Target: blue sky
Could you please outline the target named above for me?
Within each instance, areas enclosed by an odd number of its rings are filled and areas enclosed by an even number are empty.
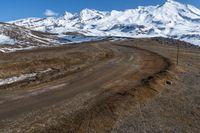
[[[74,12],[78,12],[83,9],[86,8],[109,11],[112,10],[122,10],[126,9],[135,8],[138,6],[153,5],[162,4],[166,0],[0,0],[0,21],[6,21],[29,17],[45,17],[44,13],[46,9],[50,9],[57,13],[61,16],[65,11]],[[200,8],[200,0],[176,0],[182,3],[190,4]]]

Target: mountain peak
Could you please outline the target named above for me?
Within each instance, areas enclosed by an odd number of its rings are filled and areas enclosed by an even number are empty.
[[[92,13],[96,11],[97,10],[91,9],[86,8],[82,10],[81,13]]]
[[[91,9],[85,8],[87,9],[83,9],[80,13],[80,15],[95,15],[99,14],[100,11],[94,10],[95,9]]]
[[[73,14],[69,12],[65,12],[64,14],[64,18],[67,19],[71,19],[74,15]]]
[[[166,0],[165,4],[173,5],[177,6],[184,5],[186,5],[175,0]]]
[[[176,14],[178,10],[179,13],[179,9],[183,10],[181,9],[185,10],[187,5],[180,3],[175,0],[168,0],[161,6],[166,9],[167,12],[170,11],[168,12],[175,11]]]
[[[200,44],[200,10],[193,6],[180,3],[175,0],[166,0],[165,4],[158,6],[148,6],[140,7],[136,9],[131,9],[123,11],[116,11],[114,10],[110,12],[100,11],[92,9],[86,9],[82,10],[79,14],[74,14],[67,12],[65,13],[64,17],[52,19],[44,19],[32,21],[27,21],[27,20],[12,22],[18,25],[27,27],[28,28],[36,30],[58,33],[73,31],[80,32],[80,31],[85,33],[85,35],[100,35],[104,36],[108,35],[132,37],[151,36],[151,37],[156,36],[175,37],[173,38],[179,39],[186,40],[194,42],[196,39]]]
[[[166,0],[167,3],[179,3],[175,0]]]
[[[84,21],[93,20],[95,19],[96,20],[103,18],[106,14],[106,12],[102,12],[97,10],[91,9],[87,9],[87,8],[83,10],[80,12],[81,19]]]

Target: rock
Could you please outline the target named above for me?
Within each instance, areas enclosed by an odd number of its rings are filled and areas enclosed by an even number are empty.
[[[172,85],[172,82],[168,80],[166,82],[167,85]]]

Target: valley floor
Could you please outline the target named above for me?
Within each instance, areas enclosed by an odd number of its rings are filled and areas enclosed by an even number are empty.
[[[0,79],[8,79],[12,77],[18,77],[21,75],[32,74],[34,75],[10,84],[4,84],[0,86],[0,132],[60,132],[89,133],[97,132],[101,133],[106,132],[118,133],[147,132],[189,132],[196,133],[200,130],[199,126],[200,122],[200,52],[198,48],[188,48],[180,47],[179,65],[176,65],[176,47],[172,45],[165,45],[151,39],[129,39],[131,40],[117,41],[113,42],[105,41],[86,43],[79,45],[72,45],[57,47],[14,52],[15,53],[0,53]]]

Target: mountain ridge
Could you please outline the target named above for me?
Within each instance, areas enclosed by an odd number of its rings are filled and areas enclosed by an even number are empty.
[[[191,5],[182,4],[176,1],[172,0],[167,0],[164,4],[160,5],[152,6],[140,6],[135,9],[129,9],[122,11],[118,11],[114,10],[110,12],[106,11],[100,11],[93,9],[85,9],[78,13],[73,13],[65,12],[63,16],[58,17],[38,18],[28,18],[10,22],[11,23],[28,28],[34,30],[54,33],[73,32],[79,32],[89,36],[110,36],[131,37],[135,38],[142,37],[166,37],[170,38],[179,39],[183,41],[189,42],[193,44],[200,45],[200,10],[197,8]]]

